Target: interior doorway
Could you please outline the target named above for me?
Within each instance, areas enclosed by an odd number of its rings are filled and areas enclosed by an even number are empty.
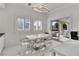
[[[71,33],[71,20],[70,22],[71,18],[69,17],[62,17],[64,18],[60,18],[55,20],[50,20],[50,34],[51,32],[53,37],[58,37],[61,41],[60,37],[62,36],[69,39],[71,38],[70,31]]]

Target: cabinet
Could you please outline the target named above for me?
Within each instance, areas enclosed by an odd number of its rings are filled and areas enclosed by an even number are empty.
[[[0,54],[2,50],[3,50],[5,41],[5,35],[4,34],[0,36]]]

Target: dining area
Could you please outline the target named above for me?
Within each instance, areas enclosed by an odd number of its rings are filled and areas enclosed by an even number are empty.
[[[50,56],[54,55],[53,52],[55,51],[52,51],[52,44],[53,40],[52,42],[52,36],[49,34],[38,34],[36,35],[27,35],[25,39],[22,39],[20,42],[22,43],[20,45],[21,49],[19,53],[20,55],[27,56]]]

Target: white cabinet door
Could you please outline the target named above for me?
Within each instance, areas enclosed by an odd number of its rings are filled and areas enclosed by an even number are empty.
[[[4,41],[5,35],[4,35],[0,37],[0,54],[1,52],[4,47]]]

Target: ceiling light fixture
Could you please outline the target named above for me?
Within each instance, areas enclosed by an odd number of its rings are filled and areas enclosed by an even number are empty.
[[[38,12],[49,12],[49,11],[46,4],[42,3],[37,3],[32,5],[33,9],[34,10]]]

